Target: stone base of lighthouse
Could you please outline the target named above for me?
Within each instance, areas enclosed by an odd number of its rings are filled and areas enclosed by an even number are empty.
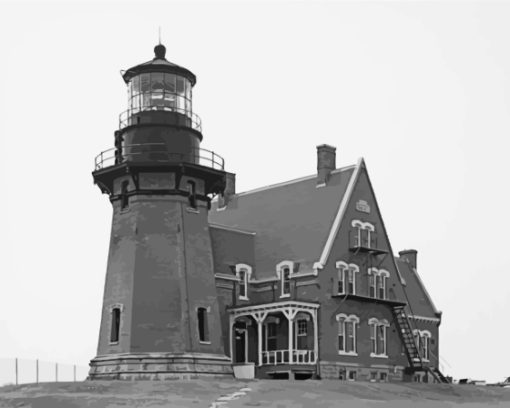
[[[189,379],[204,377],[213,377],[230,378],[234,375],[230,358],[216,354],[190,353],[177,354],[173,353],[134,353],[99,356],[90,361],[89,380],[156,380]]]

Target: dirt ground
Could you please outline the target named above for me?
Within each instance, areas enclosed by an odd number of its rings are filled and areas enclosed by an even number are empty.
[[[88,381],[76,383],[48,383],[0,387],[0,407],[63,408],[94,408],[167,407],[178,408],[182,407],[231,408],[249,407],[274,408],[339,407],[422,408],[456,407],[469,408],[490,406],[510,408],[510,390],[497,387],[484,387],[468,385],[442,385],[407,383],[370,383],[362,382],[318,381],[258,380],[254,381],[218,380],[194,380],[190,381],[163,381],[159,382],[141,381],[126,382],[122,381]]]

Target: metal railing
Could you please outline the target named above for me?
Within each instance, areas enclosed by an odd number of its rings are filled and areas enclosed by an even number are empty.
[[[314,350],[292,350],[293,361],[290,364],[289,356],[289,352],[288,348],[283,350],[262,351],[262,365],[292,364],[316,364],[316,358]]]
[[[168,152],[166,143],[146,143],[144,144],[138,144],[122,145],[122,152],[115,148],[111,148],[101,152],[95,159],[95,170],[99,170],[108,167],[126,162],[144,161],[162,163],[180,163],[180,162],[197,164],[215,169],[224,170],[224,158],[212,151],[201,148],[195,148],[187,153],[182,153]]]
[[[119,115],[119,129],[129,126],[138,124],[138,120],[135,115],[139,113],[148,111],[163,112],[173,112],[178,113],[185,116],[185,120],[186,125],[197,131],[202,132],[202,126],[200,117],[194,113],[182,108],[173,107],[165,106],[159,106],[152,106],[137,108],[132,108],[127,110],[123,112]]]

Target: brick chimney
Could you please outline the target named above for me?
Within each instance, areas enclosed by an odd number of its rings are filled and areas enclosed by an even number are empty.
[[[331,171],[335,170],[336,166],[336,148],[327,144],[317,145],[317,170],[318,174],[317,181],[317,185],[325,185],[329,178]]]
[[[400,258],[408,262],[413,268],[417,269],[417,250],[411,249],[407,249],[409,250],[403,250],[399,252],[399,254]]]
[[[235,185],[236,181],[236,175],[233,173],[228,173],[227,171],[226,176],[226,186],[224,191],[222,195],[219,196],[218,207],[219,208],[225,207],[228,203],[233,195],[235,195],[236,189]]]

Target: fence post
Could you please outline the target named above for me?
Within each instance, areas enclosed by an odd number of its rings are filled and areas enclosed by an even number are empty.
[[[73,368],[73,379],[75,383],[76,381],[76,365],[74,365]]]
[[[15,358],[15,382],[17,386],[18,384],[18,358]]]
[[[58,363],[55,363],[55,381],[58,382]]]
[[[39,361],[40,360],[36,359],[36,384],[40,383],[39,382]]]

